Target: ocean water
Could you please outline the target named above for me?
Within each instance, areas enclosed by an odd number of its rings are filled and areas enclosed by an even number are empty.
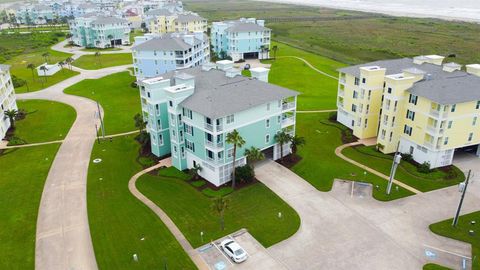
[[[397,16],[422,17],[430,17],[451,20],[456,20],[476,22],[480,22],[480,0],[394,0],[396,1],[388,0],[258,0],[263,1],[309,5],[343,9],[363,11],[387,14]]]

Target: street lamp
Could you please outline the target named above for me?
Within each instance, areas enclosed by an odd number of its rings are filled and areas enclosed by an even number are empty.
[[[466,192],[471,174],[471,170],[469,170],[467,177],[465,181],[459,184],[459,192],[461,192],[462,193],[460,201],[454,218],[452,224],[453,227],[456,227],[460,213],[463,202]]]
[[[395,173],[397,168],[400,163],[402,157],[401,153],[397,152],[394,157],[393,160],[392,168],[391,169],[390,176],[386,192],[388,196],[390,194],[393,181]]]

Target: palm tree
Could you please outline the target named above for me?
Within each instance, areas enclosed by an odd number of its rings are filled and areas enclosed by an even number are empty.
[[[64,68],[63,70],[65,63],[63,61],[59,61],[61,62],[58,62],[58,64],[60,67],[62,71],[63,74],[64,72]]]
[[[232,189],[235,189],[235,171],[236,155],[237,147],[242,147],[245,143],[244,139],[241,136],[237,130],[236,129],[226,135],[226,142],[233,145],[233,153],[232,172]]]
[[[144,121],[143,116],[139,113],[138,113],[134,116],[135,126],[135,127],[139,129],[139,131],[141,134],[146,127],[147,123],[148,122]]]
[[[291,145],[292,153],[295,154],[297,153],[298,147],[302,146],[306,144],[306,141],[304,137],[296,136],[291,137]]]
[[[194,180],[197,180],[199,176],[199,172],[202,171],[202,167],[198,164],[195,164],[193,168],[191,168],[189,172]]]
[[[100,58],[101,54],[100,51],[96,51],[94,55],[96,56],[94,57],[98,59],[97,60],[100,66],[101,66],[101,62]]]
[[[27,65],[27,69],[30,69],[32,74],[32,81],[34,81],[35,75],[34,76],[34,71],[35,67],[34,64],[31,63]]]
[[[220,221],[221,230],[223,231],[224,229],[224,214],[226,209],[228,209],[229,201],[229,200],[223,197],[217,197],[213,199],[212,207],[215,212],[219,215]]]
[[[42,54],[42,57],[44,57],[46,63],[48,63],[48,61],[50,54],[49,52],[46,52]]]
[[[4,111],[5,117],[5,119],[9,119],[11,126],[12,129],[16,128],[15,127],[15,120],[18,115],[18,111],[14,109],[9,109],[11,110],[6,110]]]
[[[109,39],[113,49],[115,46],[114,42],[112,42],[113,36],[113,34],[112,36],[111,34],[106,37]]]
[[[71,43],[72,39],[73,35],[71,33],[67,33],[66,36],[66,38],[70,40]]]
[[[272,47],[272,51],[274,52],[274,59],[276,59],[276,55],[278,50],[278,46],[276,45],[275,45]]]
[[[284,131],[280,131],[282,132],[277,133],[274,138],[275,138],[275,141],[280,144],[281,161],[283,161],[284,156],[283,153],[283,146],[287,143],[291,141],[291,135],[290,135]]]
[[[253,169],[253,163],[257,161],[263,160],[265,157],[265,156],[261,151],[260,149],[252,146],[251,148],[245,150],[245,153],[244,153],[247,159],[247,164],[249,164]]]
[[[72,57],[68,57],[65,61],[68,65],[70,69],[71,71],[72,69],[72,65],[71,65],[73,61],[73,58]]]
[[[39,69],[44,72],[44,80],[46,83],[47,79],[46,72],[48,69],[44,66],[40,66],[40,67]],[[43,83],[43,79],[42,82],[42,88],[44,84]]]

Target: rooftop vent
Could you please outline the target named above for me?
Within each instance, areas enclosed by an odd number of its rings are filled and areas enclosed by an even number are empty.
[[[259,80],[264,82],[268,82],[268,79],[269,69],[261,67],[257,67],[255,68],[251,68],[250,70],[252,77]]]
[[[234,62],[230,60],[221,60],[216,62],[217,68],[223,71],[225,71],[231,68],[233,68],[233,66]]]
[[[418,56],[413,58],[413,62],[416,64],[420,65],[426,63],[428,63],[437,65],[441,65],[445,57],[437,55],[421,55],[423,56]]]
[[[469,64],[471,65],[466,65],[466,69],[467,73],[478,76],[480,76],[480,64]]]
[[[447,72],[452,72],[456,71],[461,70],[462,65],[452,62],[448,63],[447,63],[443,65],[443,70]]]

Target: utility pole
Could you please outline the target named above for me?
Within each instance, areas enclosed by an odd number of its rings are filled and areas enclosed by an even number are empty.
[[[390,176],[386,192],[388,196],[390,194],[393,181],[395,173],[397,168],[400,163],[402,157],[400,153],[398,152],[397,151],[393,159],[393,162],[390,174]]]
[[[463,202],[466,192],[471,174],[471,170],[469,170],[466,180],[462,184],[461,182],[459,186],[460,190],[458,191],[462,192],[461,198],[454,218],[452,224],[453,227],[457,227],[455,226],[457,225],[460,213]]]
[[[100,120],[100,124],[102,132],[102,138],[105,139],[105,132],[103,119],[101,113],[100,106],[97,100],[97,104],[98,116]]]

